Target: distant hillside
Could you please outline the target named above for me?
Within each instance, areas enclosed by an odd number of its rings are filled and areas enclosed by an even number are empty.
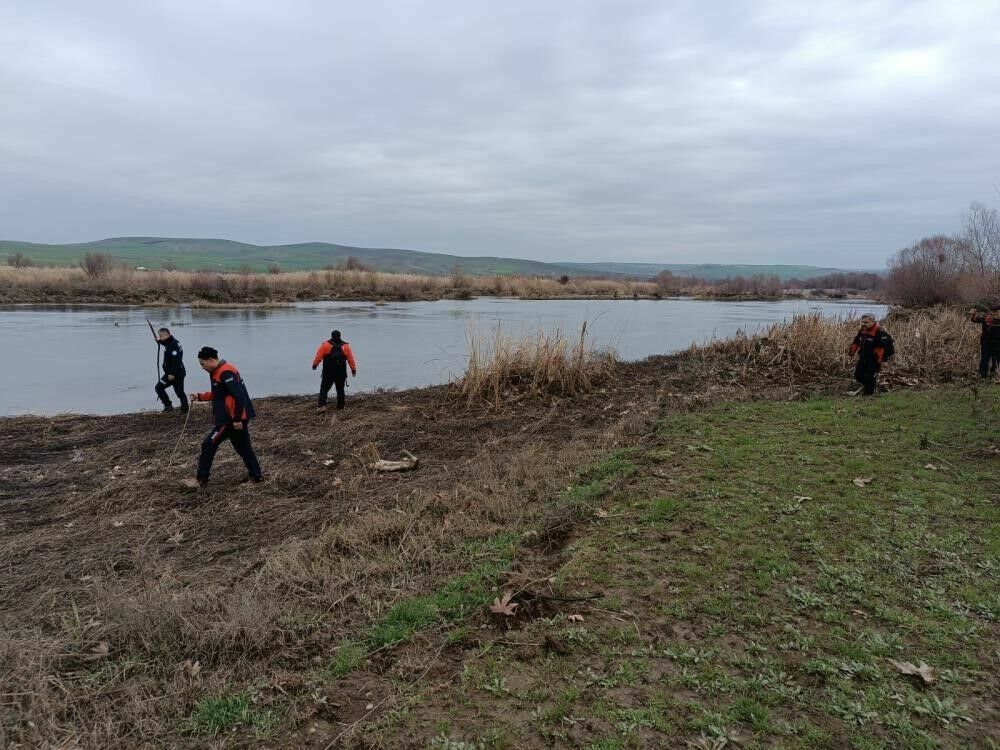
[[[811,266],[618,263],[552,263],[501,257],[467,257],[402,249],[365,248],[318,242],[286,245],[265,246],[218,239],[138,237],[123,237],[76,244],[42,244],[0,240],[0,263],[11,253],[20,252],[35,262],[64,265],[75,264],[88,252],[106,252],[129,265],[156,268],[169,261],[182,270],[212,269],[219,270],[238,270],[245,267],[258,272],[276,264],[283,270],[311,270],[344,264],[350,256],[375,270],[435,275],[450,274],[458,263],[465,273],[473,275],[586,276],[649,278],[665,269],[679,275],[716,279],[737,275],[750,276],[756,274],[776,275],[783,279],[796,277],[805,278],[839,270]]]

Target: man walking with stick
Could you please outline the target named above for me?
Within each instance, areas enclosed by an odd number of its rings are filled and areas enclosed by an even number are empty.
[[[173,412],[173,406],[167,392],[168,387],[172,387],[179,401],[181,414],[187,413],[189,407],[187,397],[184,390],[184,383],[186,372],[183,362],[183,349],[180,343],[167,328],[161,327],[153,334],[158,346],[162,346],[164,350],[162,365],[163,374],[155,387],[155,392],[162,403],[164,413]]]

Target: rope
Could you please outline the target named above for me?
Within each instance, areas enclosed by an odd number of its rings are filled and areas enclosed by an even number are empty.
[[[186,430],[187,426],[192,410],[190,402],[186,413],[184,422],[182,428],[166,466],[167,472],[171,468],[177,451]]]

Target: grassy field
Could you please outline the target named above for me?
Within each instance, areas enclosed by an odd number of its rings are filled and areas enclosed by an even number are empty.
[[[568,596],[601,595],[595,600],[564,604],[485,642],[477,630],[452,629],[441,642],[468,642],[454,685],[419,686],[377,724],[363,730],[361,745],[399,745],[399,736],[425,737],[430,748],[586,747],[593,750],[632,747],[937,748],[997,747],[1000,731],[996,720],[999,521],[997,516],[999,398],[952,390],[932,393],[900,393],[869,401],[824,398],[797,403],[723,404],[709,410],[664,418],[646,438],[582,472],[563,497],[584,505],[593,519],[587,531],[568,543],[551,585]],[[902,674],[892,661],[930,665],[932,682]]]
[[[510,275],[557,277],[565,274],[571,277],[651,278],[664,269],[682,275],[716,279],[739,275],[775,275],[783,279],[814,277],[837,269],[797,265],[660,264],[544,262],[506,257],[470,257],[403,249],[365,248],[318,242],[283,245],[259,245],[220,239],[140,237],[120,237],[91,242],[55,245],[0,240],[0,259],[19,251],[35,262],[63,265],[76,264],[89,252],[108,253],[132,266],[159,268],[165,260],[184,270],[238,270],[244,267],[260,272],[276,264],[286,271],[318,270],[344,263],[353,256],[372,269],[383,272],[440,275],[451,274],[458,263],[466,273],[479,276]]]

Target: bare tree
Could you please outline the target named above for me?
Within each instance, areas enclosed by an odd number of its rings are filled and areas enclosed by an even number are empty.
[[[80,262],[80,266],[89,278],[101,278],[109,275],[114,268],[115,262],[110,253],[91,252],[86,254]]]
[[[15,268],[26,268],[31,267],[34,265],[33,261],[21,252],[15,252],[7,256],[7,264]]]
[[[959,246],[966,272],[974,275],[981,294],[991,297],[1000,297],[1000,213],[980,203],[972,203],[964,216],[965,222],[964,231],[960,238]]]
[[[889,261],[889,272],[885,284],[886,293],[892,301],[909,306],[925,306],[953,302],[961,299],[961,276],[963,269],[961,242],[958,238],[941,235],[936,235],[922,239],[910,246],[899,250]]]

